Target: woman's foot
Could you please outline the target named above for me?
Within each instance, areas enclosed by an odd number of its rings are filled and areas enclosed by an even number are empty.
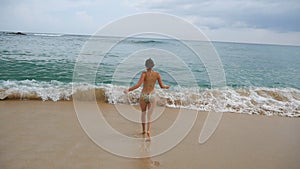
[[[151,132],[149,131],[147,131],[147,137],[149,137],[145,140],[147,141],[151,141]]]
[[[146,133],[146,131],[144,131],[140,134],[145,135]]]

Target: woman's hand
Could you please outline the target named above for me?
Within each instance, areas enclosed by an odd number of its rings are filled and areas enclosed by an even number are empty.
[[[123,93],[128,94],[129,90],[127,89],[123,91]]]
[[[171,87],[169,85],[165,85],[164,87],[165,89],[169,89]]]

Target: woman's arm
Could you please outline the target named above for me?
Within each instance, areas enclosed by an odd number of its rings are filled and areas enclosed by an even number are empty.
[[[145,77],[145,73],[142,73],[142,74],[137,84],[131,87],[127,90],[123,91],[126,93],[130,91],[132,91],[136,89],[141,86],[143,82]]]
[[[158,82],[160,87],[164,89],[169,89],[170,86],[166,85],[163,85],[163,83],[160,75],[158,72]]]

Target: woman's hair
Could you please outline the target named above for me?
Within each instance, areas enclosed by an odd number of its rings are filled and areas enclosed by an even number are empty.
[[[146,68],[149,69],[154,67],[154,63],[152,59],[150,58],[146,60],[145,63]]]

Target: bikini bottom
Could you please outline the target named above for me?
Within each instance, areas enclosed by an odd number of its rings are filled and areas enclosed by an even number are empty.
[[[156,96],[156,94],[154,93],[150,94],[146,94],[142,93],[141,95],[141,99],[143,99],[145,103],[150,103],[150,101],[154,99]]]

